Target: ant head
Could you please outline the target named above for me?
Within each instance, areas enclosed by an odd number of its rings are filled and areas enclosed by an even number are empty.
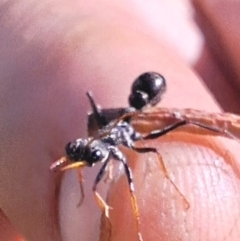
[[[65,149],[68,159],[72,162],[78,162],[84,159],[85,151],[87,143],[87,140],[85,139],[77,139],[76,141],[70,142],[66,145]]]
[[[133,83],[131,93],[129,97],[129,102],[130,106],[135,108],[139,110],[148,105],[153,106],[154,106],[159,103],[162,97],[162,96],[166,90],[166,82],[165,78],[161,75],[155,72],[146,72],[139,76]]]
[[[68,143],[66,146],[66,153],[68,157],[71,162],[84,162],[88,166],[92,166],[97,162],[105,160],[106,156],[107,158],[109,153],[105,144],[99,140],[77,139],[76,141]]]
[[[66,148],[66,156],[63,157],[58,160],[51,165],[50,169],[51,171],[55,171],[60,168],[61,172],[69,169],[77,168],[81,168],[85,166],[89,166],[90,167],[94,166],[97,162],[103,162],[109,158],[110,153],[108,149],[108,146],[100,140],[78,139],[76,141],[70,142],[66,145],[65,150]]]
[[[107,147],[104,143],[99,140],[79,139],[76,140],[76,141],[68,143],[66,146],[66,152],[68,159],[72,162],[77,163],[72,166],[79,165],[84,166],[93,166],[98,162],[104,161],[108,158],[109,154]]]
[[[78,168],[83,167],[87,165],[87,163],[84,159],[85,155],[85,151],[88,140],[86,139],[78,139],[75,141],[71,142],[67,144],[65,148],[66,152],[66,156],[63,157],[56,161],[50,166],[50,170],[53,171],[55,171],[59,169],[62,171],[64,171],[68,169]],[[70,161],[70,165],[69,163]]]

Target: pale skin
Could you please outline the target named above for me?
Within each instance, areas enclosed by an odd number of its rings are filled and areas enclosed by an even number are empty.
[[[226,90],[231,92],[226,100],[235,111],[240,104],[236,102],[237,90],[230,87],[221,71],[224,67],[217,68],[216,62],[208,54],[205,61],[197,61],[201,57],[203,33],[199,32],[190,17],[187,3],[172,0],[169,5],[160,0],[150,4],[105,1],[101,3],[93,2],[87,4],[83,1],[24,1],[16,3],[9,2],[0,3],[1,38],[0,99],[0,137],[0,208],[15,227],[2,228],[1,235],[6,235],[5,241],[16,241],[16,235],[20,234],[30,241],[98,240],[99,218],[100,212],[93,198],[91,187],[97,170],[87,169],[84,173],[86,197],[81,207],[77,208],[79,200],[79,186],[76,172],[70,171],[65,175],[61,183],[62,192],[55,192],[60,182],[57,174],[48,172],[50,164],[64,154],[64,147],[67,142],[76,138],[86,136],[86,114],[90,108],[85,95],[86,90],[92,90],[98,103],[107,108],[112,107],[127,106],[127,98],[132,80],[142,72],[151,70],[158,71],[166,77],[169,90],[160,105],[165,107],[192,108],[215,112],[220,112],[220,107],[195,74],[189,64],[194,65],[211,84],[217,79],[222,80],[218,92],[224,92],[220,101],[225,102]],[[237,169],[239,161],[234,154],[238,152],[239,144],[215,139],[208,139],[192,135],[171,135],[170,137],[147,144],[157,146],[161,152],[169,174],[190,203],[190,210],[185,210],[181,198],[164,176],[154,155],[140,157],[130,152],[130,165],[134,171],[134,178],[144,241],[151,240],[198,240],[229,240],[234,241],[239,239],[238,205],[239,201],[239,174]],[[137,240],[137,236],[127,187],[123,178],[112,188],[108,200],[109,205],[113,208],[110,215],[113,227],[111,241],[120,240]],[[237,52],[231,51],[233,63],[237,58]],[[172,35],[171,29],[179,29],[179,33]],[[231,39],[226,38],[225,45],[230,46]],[[106,236],[108,232],[102,224],[102,231]],[[224,37],[229,33],[220,32]],[[221,18],[215,22],[221,24]]]

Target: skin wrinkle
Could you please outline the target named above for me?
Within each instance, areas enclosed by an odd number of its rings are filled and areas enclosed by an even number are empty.
[[[205,156],[207,155],[207,152],[204,151],[203,153],[199,153],[203,158],[203,160],[206,160]],[[209,191],[205,192],[208,193],[212,193]],[[212,169],[213,168],[210,168],[210,172]],[[198,159],[198,158],[197,157],[197,159]],[[208,165],[208,164],[207,163],[207,165]],[[215,168],[216,168],[216,167],[215,166]],[[203,174],[204,174],[204,173],[203,172]],[[206,175],[205,174],[205,176],[206,176]],[[206,187],[207,187],[207,186],[206,185]],[[206,189],[206,188],[205,187],[205,189]],[[205,235],[205,237],[206,237],[206,236]]]
[[[180,175],[182,179],[182,182],[179,183],[191,183],[192,181],[191,174],[192,176],[190,168],[192,167],[192,163],[191,165],[188,160],[186,164],[187,165],[187,169],[185,172],[184,176],[182,175]],[[190,185],[184,185],[186,186],[181,185],[181,186],[179,185],[180,190],[184,190],[184,193],[190,193],[189,198],[187,198],[190,205],[190,209],[193,208],[191,204],[193,202],[190,200],[194,200],[194,196],[189,190]],[[184,213],[183,211],[184,220],[183,225],[185,225],[185,227],[184,227],[186,232],[185,239],[188,240],[189,232],[189,230],[191,230],[187,225],[187,218],[189,214],[188,210],[187,209]],[[179,167],[178,169],[180,170],[181,165],[180,163],[184,163],[184,157],[182,156],[180,160],[179,158],[178,164],[179,162]],[[195,159],[199,159],[194,156],[193,157],[193,153],[196,151],[193,151],[190,155],[188,159],[190,160]],[[184,143],[183,144],[183,148],[188,148],[188,144]],[[199,155],[202,153],[196,152],[198,156]],[[173,159],[174,157],[174,152],[172,155]],[[197,147],[193,146],[194,149],[197,149],[195,148]],[[174,167],[176,165],[175,163]],[[177,178],[176,180],[178,180]],[[191,238],[190,239],[191,241]]]
[[[218,156],[222,157],[226,164],[230,165],[236,176],[240,179],[240,173],[236,163],[235,159],[231,154],[227,148],[222,145],[220,141],[222,138],[218,138],[218,136],[215,140],[215,137],[213,141],[211,137],[210,139],[212,140],[204,140],[203,143],[201,139],[201,147],[202,146],[208,147],[213,150]],[[196,142],[194,140],[191,142],[197,145],[200,144],[200,143],[197,139]],[[183,141],[187,143],[187,141],[185,140]],[[229,155],[226,154],[230,153],[229,154]],[[219,139],[219,141],[217,140]],[[222,170],[224,170],[223,168]],[[225,143],[224,144],[225,146]]]
[[[221,167],[218,166],[216,170],[220,170],[218,171],[219,175],[218,176],[218,180],[219,180],[217,184],[221,185],[221,180],[220,178],[224,177],[220,174],[223,174],[228,175],[229,171],[225,169],[223,169],[221,165]],[[226,202],[224,203],[227,203],[229,197],[228,196],[226,192],[225,192],[224,191],[224,195],[223,199],[226,199]],[[213,168],[214,167],[210,168],[210,177],[211,179],[214,175],[212,174],[211,176],[211,173],[213,173]],[[223,203],[223,200],[219,199],[222,197],[219,197],[216,195],[214,196],[218,197],[218,202],[221,203]],[[220,212],[220,211],[218,208],[216,211],[215,209],[215,213],[222,213],[224,212]],[[209,193],[209,197],[211,197],[212,190],[211,192],[207,192]],[[219,208],[218,207],[221,209],[222,207],[219,205],[215,207]],[[227,217],[229,217],[230,212],[227,212]],[[216,220],[222,220],[222,218],[226,218],[226,216],[223,217],[219,219]],[[217,189],[213,188],[213,191],[216,192],[216,190]],[[218,232],[214,232],[219,235],[221,234]],[[227,233],[226,237],[230,236]],[[226,188],[226,190],[227,192],[228,188]],[[227,158],[223,159],[226,160],[226,159]],[[233,182],[234,187],[235,186]],[[215,185],[211,186],[214,187],[214,186]],[[230,175],[229,178],[232,174]],[[227,187],[229,186],[228,184]],[[227,154],[227,151],[226,152]],[[216,166],[215,167],[216,169]],[[230,181],[231,183],[231,180]],[[237,197],[236,198],[237,200]],[[219,241],[219,238],[218,239]]]
[[[230,238],[230,236],[236,227],[237,223],[239,222],[240,216],[240,211],[238,208],[238,214],[237,212],[236,218],[234,222],[233,226],[229,233],[227,237],[226,236],[226,240],[229,235]],[[239,189],[238,186],[238,185],[234,185],[236,190],[236,192],[237,194]],[[238,226],[238,231],[239,229],[238,233],[240,233],[240,226]],[[237,206],[239,206],[238,203],[234,204]],[[238,194],[238,200],[240,197],[240,195]],[[237,198],[236,197],[236,202],[237,202]],[[230,215],[230,212],[227,214]],[[231,207],[228,208],[231,209]]]
[[[215,169],[220,171],[216,172],[219,173],[218,178],[221,178],[221,173],[224,172],[226,174],[227,171],[220,167],[217,167],[217,169],[216,168],[216,166],[212,166],[212,165],[210,166],[207,164],[209,167],[210,176],[209,174],[210,180],[210,181],[213,185],[212,177],[216,175],[213,175],[213,168],[215,168]],[[216,194],[216,189],[214,188],[208,189],[211,188],[207,185],[205,185],[207,189],[204,190],[206,190],[206,194],[210,197],[213,195],[211,195],[212,193],[212,189],[214,192],[216,197],[219,197]],[[205,153],[204,151],[203,159],[206,160],[207,158],[205,157]],[[224,197],[225,195],[226,201],[228,198],[225,193]],[[214,232],[219,235],[221,235],[218,232]],[[205,174],[205,176],[208,174],[204,173],[203,171],[203,175]],[[220,199],[219,201],[218,199],[219,203],[221,203]],[[217,213],[217,210],[215,210],[215,213]],[[219,182],[218,184],[220,184],[220,179]],[[229,214],[228,212],[227,217]],[[205,180],[205,178],[202,179]],[[214,186],[215,185],[211,186],[214,187]],[[216,239],[219,240],[219,239],[220,238]],[[220,211],[219,213],[221,213]],[[207,156],[207,153],[206,154]],[[221,221],[221,218],[220,219]]]

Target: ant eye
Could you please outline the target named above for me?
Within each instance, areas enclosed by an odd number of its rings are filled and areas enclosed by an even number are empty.
[[[106,160],[108,158],[109,154],[108,146],[104,143],[103,142],[98,140],[94,140],[89,144],[85,150],[84,155],[84,160],[89,164],[87,165],[92,166],[97,162],[102,162]]]
[[[137,109],[141,109],[147,105],[148,104],[152,105],[153,106],[159,103],[161,99],[163,94],[166,90],[166,82],[163,76],[155,72],[146,72],[138,77],[134,82],[132,86],[132,90],[131,94],[129,98],[129,105]]]
[[[91,160],[92,162],[96,162],[100,161],[103,157],[102,152],[101,151],[97,149],[98,150],[94,150],[91,154]]]

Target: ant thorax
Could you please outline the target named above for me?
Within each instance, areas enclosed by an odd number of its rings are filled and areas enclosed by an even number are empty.
[[[94,166],[98,162],[105,162],[109,158],[111,154],[119,155],[120,154],[117,147],[119,145],[123,145],[132,148],[136,140],[140,140],[142,137],[140,133],[136,132],[132,126],[128,122],[124,121],[119,121],[116,125],[110,124],[105,127],[99,131],[99,135],[102,138],[97,139],[91,138],[87,138],[83,139],[81,138],[67,144],[66,147],[66,153],[68,157],[72,162],[76,162],[83,161],[85,162],[87,166]]]
[[[131,124],[126,121],[119,121],[114,127],[112,123],[111,123],[107,126],[99,131],[100,133],[98,134],[102,135],[104,133],[108,133],[102,139],[103,143],[107,143],[113,146],[123,145],[128,147],[132,147],[134,142],[141,139],[142,135],[140,133],[136,132],[134,128],[131,125]]]

